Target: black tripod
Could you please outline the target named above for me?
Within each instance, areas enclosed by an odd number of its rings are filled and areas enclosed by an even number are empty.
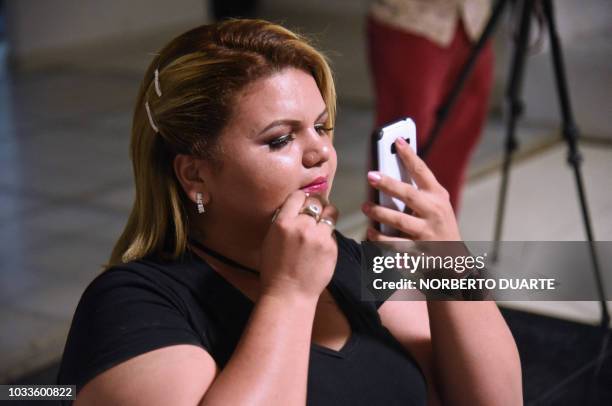
[[[554,18],[552,0],[524,0],[515,2],[522,7],[518,36],[513,52],[510,75],[505,94],[507,109],[506,121],[507,131],[502,171],[502,180],[499,194],[494,239],[493,259],[497,258],[502,229],[510,167],[513,153],[519,145],[515,135],[517,119],[522,115],[523,106],[519,94],[523,76],[530,32],[531,18],[537,4],[542,4],[546,24],[549,31],[554,70],[562,118],[562,135],[568,147],[568,163],[573,167],[577,189],[582,211],[583,222],[589,243],[594,275],[601,308],[601,326],[607,329],[610,319],[606,304],[606,298],[595,248],[593,235],[580,166],[581,156],[578,150],[577,141],[579,135],[571,109],[560,43]],[[490,18],[481,36],[471,52],[458,77],[457,81],[436,113],[436,122],[421,152],[421,157],[426,157],[440,133],[442,127],[457,99],[482,49],[491,36],[505,7],[509,0],[497,0]]]
[[[555,22],[552,0],[513,0],[516,6],[520,6],[520,19],[518,36],[514,45],[509,79],[505,93],[507,131],[502,171],[502,179],[498,199],[492,258],[496,262],[499,250],[512,154],[519,145],[515,135],[517,119],[522,115],[523,107],[519,93],[522,82],[530,35],[531,19],[537,5],[541,5],[544,17],[544,22],[548,29],[562,121],[562,135],[568,148],[567,162],[574,168],[575,180],[582,213],[583,222],[587,236],[601,311],[600,325],[604,333],[599,354],[596,358],[575,372],[550,391],[543,394],[537,402],[545,401],[559,389],[590,370],[594,367],[593,383],[605,357],[610,334],[609,326],[610,318],[606,304],[606,298],[596,251],[580,166],[581,158],[577,144],[579,133],[574,121],[570,103],[560,43]],[[455,103],[482,49],[491,36],[505,7],[510,0],[497,0],[483,33],[473,48],[458,77],[457,81],[436,113],[436,122],[429,135],[428,139],[420,153],[423,158],[427,156],[440,132],[444,123]]]

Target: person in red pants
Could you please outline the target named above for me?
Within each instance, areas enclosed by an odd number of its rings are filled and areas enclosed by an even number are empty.
[[[368,16],[367,31],[370,64],[376,99],[376,127],[409,116],[416,122],[418,145],[424,145],[435,122],[435,112],[449,92],[470,52],[472,45],[479,37],[488,17],[490,5],[487,1],[477,0],[452,1],[448,0],[419,1],[415,0],[381,0],[373,3]],[[478,142],[487,112],[493,74],[493,55],[491,43],[487,43],[477,61],[475,67],[431,150],[426,158],[426,162],[439,181],[449,192],[453,208],[458,214],[462,188],[470,156]]]

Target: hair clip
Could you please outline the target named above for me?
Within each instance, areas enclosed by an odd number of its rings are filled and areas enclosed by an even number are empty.
[[[149,122],[151,126],[156,133],[159,133],[159,129],[158,128],[155,124],[153,120],[148,101],[146,101],[145,104],[145,108],[148,116]]]
[[[158,69],[155,69],[154,76],[154,80],[155,90],[158,97],[161,97],[162,95],[162,94],[159,81],[159,73]]]

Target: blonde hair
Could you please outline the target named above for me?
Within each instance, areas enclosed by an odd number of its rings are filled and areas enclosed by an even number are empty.
[[[173,161],[176,154],[192,154],[208,160],[218,168],[222,165],[216,141],[232,114],[232,105],[239,92],[252,82],[290,67],[300,69],[312,75],[320,91],[328,112],[328,126],[333,127],[336,109],[336,95],[331,71],[325,57],[311,46],[304,38],[280,26],[263,20],[229,20],[198,27],[182,34],[166,45],[150,64],[140,87],[133,118],[130,150],[135,182],[135,201],[126,226],[113,249],[108,267],[153,255],[159,255],[174,260],[184,253],[187,243],[188,219],[184,204],[189,202],[174,174]],[[150,109],[150,121],[144,104]]]

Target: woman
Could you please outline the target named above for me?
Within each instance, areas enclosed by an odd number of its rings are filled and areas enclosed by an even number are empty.
[[[131,147],[137,197],[129,221],[111,256],[110,266],[90,284],[79,303],[68,338],[59,377],[60,384],[77,384],[77,404],[223,405],[362,404],[436,404],[440,400],[455,404],[519,404],[521,400],[520,366],[514,342],[494,303],[456,303],[388,302],[383,305],[359,301],[359,245],[332,230],[339,214],[327,200],[337,167],[332,135],[335,112],[335,93],[329,68],[323,56],[291,31],[265,21],[235,20],[196,28],[171,41],[152,62],[142,83],[135,111]],[[418,239],[455,240],[460,238],[447,195],[423,163],[400,144],[399,153],[419,184],[419,190],[373,173],[368,176],[372,185],[404,199],[420,214],[416,217],[369,205],[363,208],[372,219],[389,223]],[[373,241],[386,238],[372,230]]]

